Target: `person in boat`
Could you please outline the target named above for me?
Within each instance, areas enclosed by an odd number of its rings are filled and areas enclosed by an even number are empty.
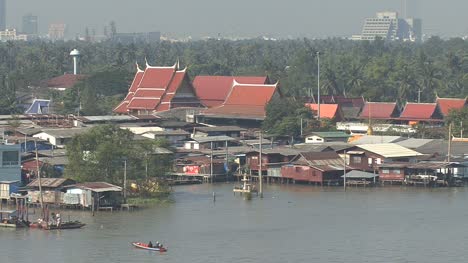
[[[153,248],[153,245],[151,241],[148,242],[148,247],[151,248]]]
[[[156,243],[155,249],[156,248],[160,248],[160,244],[158,240]]]

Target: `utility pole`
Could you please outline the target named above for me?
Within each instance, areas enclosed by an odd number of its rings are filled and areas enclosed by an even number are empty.
[[[35,147],[36,163],[37,175],[39,187],[39,198],[41,209],[41,218],[43,219],[45,218],[45,214],[43,202],[42,186],[41,179],[39,163],[38,157],[37,140],[35,140]]]
[[[318,105],[317,116],[318,121],[320,121],[320,52],[317,51],[317,61],[318,65],[317,80],[317,101]]]
[[[226,181],[228,180],[229,170],[228,152],[228,142],[226,139],[225,143],[226,151],[225,155],[226,153],[225,157],[226,161],[225,159],[226,168],[225,166],[226,172]]]
[[[145,156],[145,176],[147,180],[148,178],[148,154],[146,151]]]
[[[260,142],[259,149],[259,186],[260,198],[263,198],[263,183],[262,166],[263,168],[262,159],[262,131],[260,131],[260,135],[259,142]]]
[[[213,141],[211,141],[210,144],[211,148],[210,146],[211,149],[210,160],[210,175],[211,183],[213,183]]]
[[[450,162],[451,156],[451,151],[452,135],[452,123],[450,123],[449,126],[448,143],[448,147],[447,162]]]
[[[422,90],[421,92],[421,88],[418,88],[418,103],[420,103],[420,97]]]
[[[124,162],[124,185],[123,189],[124,191],[123,195],[124,197],[124,201],[126,204],[127,198],[126,200],[127,196],[127,160],[125,157]]]

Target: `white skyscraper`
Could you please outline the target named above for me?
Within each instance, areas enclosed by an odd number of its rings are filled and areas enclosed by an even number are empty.
[[[354,36],[353,39],[366,40],[375,40],[377,37],[386,40],[392,41],[396,40],[417,42],[421,41],[422,35],[422,23],[421,19],[409,18],[399,18],[397,12],[390,12],[378,12],[375,18],[368,18],[366,19],[360,36]]]

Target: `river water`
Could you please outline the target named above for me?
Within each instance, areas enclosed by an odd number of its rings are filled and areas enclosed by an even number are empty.
[[[396,187],[358,189],[350,188],[346,193],[340,188],[315,187],[304,185],[268,185],[263,199],[256,197],[249,201],[232,193],[233,184],[225,184],[181,186],[175,188],[174,202],[132,212],[100,212],[93,217],[89,212],[75,211],[61,211],[62,217],[81,220],[87,224],[83,229],[55,231],[0,229],[0,262],[71,262],[252,262],[417,262],[465,262],[468,257],[468,188],[435,188],[431,189]],[[147,241],[161,242],[170,249],[167,253],[149,252],[131,247],[130,241]],[[213,192],[216,192],[216,202],[213,202]]]

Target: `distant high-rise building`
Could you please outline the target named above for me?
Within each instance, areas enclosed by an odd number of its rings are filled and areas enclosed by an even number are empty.
[[[0,0],[0,31],[4,31],[6,28],[6,0]]]
[[[422,38],[422,19],[408,18],[403,19],[399,18],[397,12],[378,12],[375,18],[366,18],[361,35],[357,36],[353,36],[353,39],[364,40],[374,40],[378,38],[391,41],[396,40],[419,42]]]
[[[49,39],[54,40],[52,41],[60,40],[64,40],[66,28],[66,25],[64,24],[50,24],[49,26],[48,35]]]
[[[23,16],[22,27],[22,33],[30,35],[37,35],[38,33],[38,17],[34,15],[30,14]]]
[[[134,43],[139,43],[141,42],[146,43],[150,43],[159,42],[161,38],[160,32],[144,32],[142,33],[116,33],[113,37],[113,41],[125,44]]]

